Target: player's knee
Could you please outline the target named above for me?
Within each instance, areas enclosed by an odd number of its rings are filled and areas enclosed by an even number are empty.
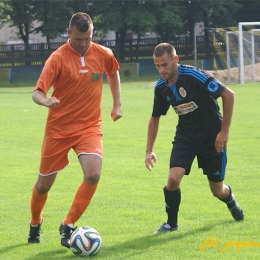
[[[180,184],[180,179],[175,176],[169,176],[168,180],[168,184],[167,186],[169,190],[175,190],[179,188]]]
[[[223,189],[212,189],[211,191],[214,197],[219,198],[221,198],[223,193],[222,190]]]
[[[45,194],[50,190],[52,186],[55,181],[57,174],[56,172],[55,174],[47,175],[40,175],[39,173],[36,183],[36,190],[41,194]]]
[[[36,184],[36,188],[37,192],[41,194],[45,194],[49,191],[51,187],[48,183],[42,182],[37,182]]]
[[[100,176],[100,172],[96,171],[91,172],[85,173],[84,174],[84,180],[89,183],[91,184],[95,184],[99,182]]]

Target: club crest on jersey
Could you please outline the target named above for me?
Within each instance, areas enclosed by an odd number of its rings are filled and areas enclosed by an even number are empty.
[[[208,83],[208,89],[210,92],[214,92],[218,90],[218,84],[216,82],[212,81]]]
[[[182,87],[180,87],[179,92],[180,94],[183,98],[186,97],[187,94],[185,89]]]
[[[187,114],[194,111],[194,110],[198,108],[198,106],[194,101],[190,101],[190,102],[178,105],[179,106],[174,106],[173,108],[176,113],[176,114],[181,115]]]

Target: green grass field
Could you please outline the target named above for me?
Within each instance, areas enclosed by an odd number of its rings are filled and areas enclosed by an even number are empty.
[[[168,173],[168,164],[177,117],[171,109],[167,116],[162,118],[155,148],[158,160],[153,171],[149,172],[144,166],[147,126],[153,103],[153,85],[151,81],[122,83],[122,100],[123,118],[114,123],[110,117],[111,102],[112,100],[108,85],[104,85],[102,104],[104,143],[104,156],[101,181],[90,206],[76,225],[81,226],[85,225],[92,226],[100,232],[103,242],[101,250],[93,259],[125,260],[176,259],[200,260],[205,259],[259,259],[260,252],[259,199],[260,194],[259,183],[260,126],[258,98],[260,94],[260,83],[230,86],[236,93],[236,102],[228,149],[228,159],[226,183],[230,185],[245,214],[245,220],[239,223],[234,221],[225,205],[211,195],[206,178],[194,163],[190,176],[183,177],[182,186],[182,200],[179,216],[179,231],[155,236],[151,234],[166,220],[163,191]],[[73,151],[69,154],[71,165],[59,173],[44,210],[44,219],[40,244],[28,245],[27,239],[30,217],[30,200],[32,187],[37,177],[41,146],[47,112],[46,108],[36,105],[31,98],[32,87],[0,88],[0,152],[1,156],[0,171],[1,181],[0,196],[1,200],[0,223],[0,259],[17,260],[25,260],[77,259],[71,251],[61,246],[58,230],[60,223],[65,217],[73,199],[75,192],[82,180],[81,168]]]

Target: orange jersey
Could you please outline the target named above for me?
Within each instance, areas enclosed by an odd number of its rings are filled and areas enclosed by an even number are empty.
[[[39,89],[46,94],[53,85],[53,91],[52,95],[61,101],[57,106],[49,109],[45,131],[46,135],[55,138],[63,138],[85,134],[96,134],[101,133],[101,110],[100,105],[101,101],[103,77],[105,71],[108,76],[114,74],[119,68],[119,64],[110,49],[95,43],[91,42],[89,47],[84,56],[82,56],[71,47],[69,41],[51,54],[46,63],[36,85],[35,90]]]

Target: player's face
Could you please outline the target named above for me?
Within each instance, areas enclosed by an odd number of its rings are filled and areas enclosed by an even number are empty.
[[[170,85],[174,84],[176,82],[178,74],[178,62],[179,60],[177,55],[176,54],[173,58],[171,57],[166,53],[165,54],[159,57],[154,57],[154,62],[158,71],[160,75],[163,79],[167,80],[167,83]]]
[[[68,28],[67,32],[70,39],[70,43],[73,49],[80,53],[81,55],[85,55],[84,54],[89,46],[89,45],[92,40],[93,31],[93,27],[90,27],[88,31],[86,32],[80,32],[78,29],[74,28],[73,28],[71,32]]]

